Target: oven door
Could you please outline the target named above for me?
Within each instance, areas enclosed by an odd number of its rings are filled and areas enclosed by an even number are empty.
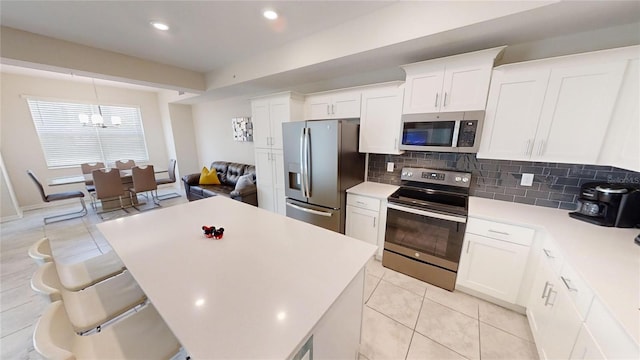
[[[466,216],[439,213],[390,203],[387,206],[387,218],[384,249],[389,251],[455,272],[457,271],[462,248],[464,235],[466,227]]]

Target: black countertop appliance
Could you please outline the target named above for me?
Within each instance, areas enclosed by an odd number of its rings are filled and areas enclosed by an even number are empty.
[[[578,206],[576,211],[569,213],[570,217],[598,225],[610,227],[629,228],[637,227],[640,223],[640,187],[638,184],[595,182],[590,182],[582,185],[578,202]]]

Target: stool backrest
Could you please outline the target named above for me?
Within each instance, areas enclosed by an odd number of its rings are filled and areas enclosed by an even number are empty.
[[[134,160],[118,160],[115,162],[116,168],[117,168],[121,170],[127,170],[132,168],[136,165]]]
[[[132,168],[133,187],[136,192],[141,192],[155,190],[157,189],[157,185],[155,177],[154,167],[152,165],[148,165],[145,167],[141,167],[137,166]]]
[[[43,186],[36,176],[31,170],[27,170],[27,174],[36,185],[38,189],[43,201],[45,202],[49,202],[49,201],[46,194],[45,194]]]
[[[106,169],[94,170],[92,174],[94,185],[96,189],[96,197],[99,199],[103,199],[112,198],[124,195],[124,190],[120,175],[120,170],[111,168],[113,169]]]

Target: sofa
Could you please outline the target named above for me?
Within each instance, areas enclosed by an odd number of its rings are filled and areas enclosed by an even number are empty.
[[[216,161],[211,164],[210,169],[215,168],[220,184],[218,185],[199,185],[200,173],[186,175],[182,177],[188,201],[192,201],[218,195],[224,196],[256,206],[258,205],[257,197],[256,178],[255,166],[245,164],[222,161]],[[240,186],[237,181],[244,175],[248,175],[252,182],[244,181],[240,181]]]

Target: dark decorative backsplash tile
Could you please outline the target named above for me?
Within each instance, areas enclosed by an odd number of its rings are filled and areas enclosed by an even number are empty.
[[[408,152],[401,155],[391,155],[369,154],[368,181],[400,185],[400,173],[403,167],[412,167],[456,170],[472,173],[471,194],[475,196],[505,201],[570,210],[575,209],[581,185],[587,182],[604,181],[615,183],[633,183],[640,184],[640,173],[608,166],[572,164],[481,159],[472,154],[443,153],[433,152]],[[534,173],[534,181],[532,186],[520,186],[521,173]],[[394,172],[386,172],[386,162],[395,162]]]

